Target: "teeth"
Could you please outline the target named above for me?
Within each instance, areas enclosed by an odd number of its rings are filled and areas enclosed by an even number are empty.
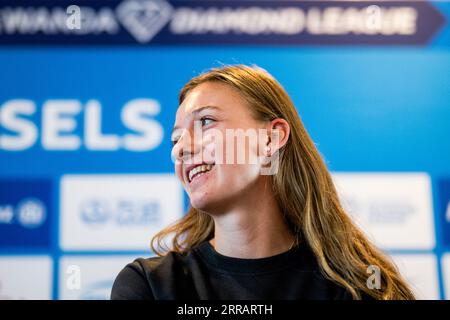
[[[193,177],[197,174],[209,171],[210,169],[211,171],[212,165],[210,164],[206,164],[208,165],[201,165],[197,166],[191,170],[190,169],[189,176],[189,181],[192,181]]]

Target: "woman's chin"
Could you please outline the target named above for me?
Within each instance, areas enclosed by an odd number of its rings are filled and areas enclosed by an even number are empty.
[[[194,194],[190,196],[190,204],[193,208],[210,213],[216,212],[219,206],[220,208],[220,205],[216,202],[218,201],[213,201],[212,195],[209,193],[204,193],[202,194]]]
[[[202,194],[200,195],[198,194],[194,194],[190,196],[190,203],[193,208],[200,210],[205,210],[208,206],[209,202],[208,197],[208,195]]]

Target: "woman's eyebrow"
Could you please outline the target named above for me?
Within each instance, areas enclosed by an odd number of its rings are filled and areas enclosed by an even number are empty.
[[[195,114],[196,114],[206,109],[213,109],[219,111],[221,111],[221,108],[217,106],[209,105],[205,106],[199,107],[195,109],[190,113]]]
[[[223,111],[222,110],[220,107],[211,105],[209,105],[205,106],[199,107],[191,111],[191,114],[195,115],[199,113],[204,110],[211,109],[219,111]],[[175,131],[181,128],[178,126],[174,126],[172,130],[171,136],[174,132]]]

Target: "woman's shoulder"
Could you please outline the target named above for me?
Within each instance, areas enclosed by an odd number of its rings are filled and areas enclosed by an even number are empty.
[[[146,299],[154,299],[154,295],[152,289],[152,283],[158,279],[165,278],[183,265],[188,253],[180,253],[171,251],[163,256],[157,256],[145,258],[138,258],[126,265],[119,273],[114,281],[111,293],[111,300],[120,300],[129,299],[133,300]]]
[[[138,258],[126,266],[125,268],[131,268],[135,270],[147,278],[160,273],[167,273],[168,270],[173,270],[183,266],[187,258],[190,254],[190,251],[183,253],[172,251],[168,251],[165,255],[161,256],[157,256],[145,258]]]

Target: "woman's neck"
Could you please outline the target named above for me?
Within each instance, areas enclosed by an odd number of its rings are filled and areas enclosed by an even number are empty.
[[[231,257],[252,259],[272,256],[286,251],[292,247],[295,242],[295,236],[289,228],[275,199],[272,192],[266,192],[257,194],[253,200],[251,196],[247,195],[245,200],[240,203],[236,201],[234,206],[227,212],[223,214],[217,215],[212,214],[215,225],[215,230],[214,237],[210,242],[217,252],[223,255]]]

